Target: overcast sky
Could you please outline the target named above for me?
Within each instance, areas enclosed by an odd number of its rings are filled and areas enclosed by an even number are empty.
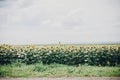
[[[0,44],[4,43],[11,44],[39,44],[58,43],[59,41],[62,43],[82,43],[109,42],[120,42],[120,0],[0,0]]]

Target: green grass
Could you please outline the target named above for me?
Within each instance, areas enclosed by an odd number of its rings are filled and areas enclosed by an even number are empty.
[[[120,77],[120,67],[107,67],[109,66],[104,67],[92,66],[85,65],[77,66],[78,67],[74,66],[69,66],[60,64],[56,64],[46,65],[41,64],[27,65],[19,63],[12,63],[14,64],[4,65],[0,65],[0,77],[104,77],[102,76],[107,77]]]

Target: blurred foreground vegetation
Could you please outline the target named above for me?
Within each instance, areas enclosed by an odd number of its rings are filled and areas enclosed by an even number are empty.
[[[61,64],[57,64],[53,63],[55,64],[46,65],[40,64],[41,63],[27,65],[23,63],[11,63],[13,64],[1,65],[0,66],[0,77],[26,77],[24,78],[33,77],[120,77],[120,68],[119,66],[113,67],[106,66],[104,67],[92,66],[84,65],[74,66],[70,66]]]

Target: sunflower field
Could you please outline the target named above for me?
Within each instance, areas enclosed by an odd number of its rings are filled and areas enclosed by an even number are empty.
[[[26,46],[13,46],[5,44],[1,44],[3,45],[0,45],[0,64],[9,64],[17,62],[29,64],[39,63],[48,64],[54,63],[70,65],[80,65],[85,64],[89,65],[104,66],[113,66],[120,65],[120,45],[76,45],[78,46],[72,45],[66,45],[60,44],[52,46],[36,46],[32,45]]]

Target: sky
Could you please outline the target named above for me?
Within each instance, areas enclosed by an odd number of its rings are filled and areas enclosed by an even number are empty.
[[[113,43],[120,42],[120,0],[0,0],[0,44],[6,43],[7,44],[52,44],[60,42],[63,43],[99,43],[108,42]]]

